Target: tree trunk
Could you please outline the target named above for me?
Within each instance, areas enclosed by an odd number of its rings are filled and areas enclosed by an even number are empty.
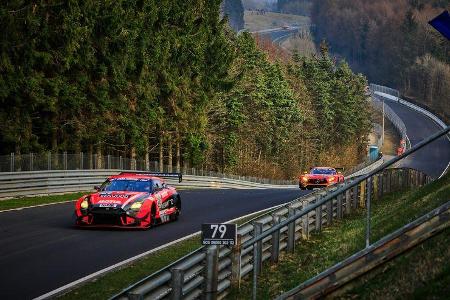
[[[172,145],[173,143],[171,137],[169,137],[168,140],[168,172],[171,173],[172,171],[173,158],[172,153]]]
[[[159,172],[164,172],[163,163],[163,157],[164,143],[164,138],[163,134],[160,135],[159,146]]]
[[[101,163],[103,162],[102,155],[102,149],[101,145],[98,145],[96,149],[96,155],[97,153],[96,162],[96,169],[100,169],[104,168],[103,164]]]
[[[149,146],[149,141],[148,136],[145,143],[145,152],[144,156],[145,164],[145,170],[149,170],[150,169],[149,154],[150,151]]]
[[[177,133],[176,148],[176,172],[181,172],[181,151],[180,140],[179,133]]]
[[[136,150],[135,146],[131,146],[130,153],[130,169],[132,170],[136,170]]]
[[[89,165],[88,169],[93,169],[93,146],[94,145],[90,144],[88,150],[88,167]]]

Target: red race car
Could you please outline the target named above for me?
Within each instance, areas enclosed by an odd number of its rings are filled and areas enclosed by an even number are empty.
[[[311,168],[309,173],[305,172],[299,178],[299,187],[303,190],[308,189],[312,189],[316,187],[325,187],[337,183],[344,181],[344,177],[341,172],[337,172],[335,168],[327,167],[315,167]]]
[[[178,219],[181,209],[181,199],[175,188],[167,185],[160,177],[178,177],[180,183],[182,179],[182,175],[178,173],[159,173],[137,172],[123,172],[118,175],[111,176],[99,187],[94,188],[98,191],[92,194],[86,195],[77,200],[75,207],[75,211],[76,225],[82,227],[111,227],[134,228],[148,228],[154,225]]]

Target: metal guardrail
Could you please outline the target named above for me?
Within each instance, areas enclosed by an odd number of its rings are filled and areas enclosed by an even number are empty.
[[[281,250],[294,251],[295,241],[302,238],[307,238],[311,231],[320,231],[323,226],[332,224],[334,218],[342,218],[356,208],[366,206],[368,212],[366,242],[366,246],[370,246],[370,200],[401,188],[424,185],[433,179],[418,171],[410,169],[385,169],[393,164],[449,132],[450,128],[443,130],[418,144],[401,155],[381,165],[365,175],[352,179],[344,184],[320,191],[296,200],[281,208],[278,208],[239,227],[238,232],[238,243],[234,248],[212,246],[202,247],[161,270],[147,277],[117,294],[111,299],[192,299],[200,297],[223,299],[229,292],[231,285],[239,285],[240,280],[252,273],[254,285],[253,295],[256,299],[257,276],[261,272],[264,261],[269,260],[277,262]]]
[[[6,172],[0,173],[0,198],[45,194],[75,192],[93,190],[94,185],[99,185],[109,176],[118,174],[122,171],[114,170],[69,170],[67,171],[47,171],[25,172]],[[282,182],[292,184],[277,185],[246,181],[244,177],[235,176],[234,179],[215,176],[205,176],[183,175],[183,180],[180,184],[176,179],[167,179],[166,182],[176,187],[188,188],[192,187],[199,188],[231,188],[254,189],[277,188],[298,188],[297,182],[289,181]]]

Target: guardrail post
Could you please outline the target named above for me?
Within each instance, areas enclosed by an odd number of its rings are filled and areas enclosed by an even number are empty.
[[[333,199],[331,199],[326,203],[327,215],[327,226],[330,226],[332,224],[333,214]]]
[[[320,232],[322,227],[322,204],[315,209],[315,230]],[[321,197],[319,196],[318,196],[315,201],[316,203],[319,202]]]
[[[357,185],[353,187],[352,192],[352,209],[356,209],[358,204],[358,195],[359,185]]]
[[[63,153],[63,169],[66,170],[68,169],[67,162],[67,153],[65,150]]]
[[[256,300],[257,298],[257,278],[261,271],[262,265],[262,241],[259,241],[254,244],[253,245],[253,282],[252,295],[252,299]],[[254,237],[255,237],[259,236],[262,232],[263,226],[263,224],[259,222],[255,222],[254,224],[253,222],[254,228]]]
[[[278,230],[272,234],[272,238],[271,257],[271,262],[273,263],[277,263],[279,258],[279,247],[280,235],[280,231]],[[280,216],[276,214],[272,214],[273,226],[279,224],[280,220]]]
[[[392,190],[391,181],[391,173],[393,173],[389,170],[387,170],[387,179],[386,177],[387,181],[386,188],[387,188],[386,193],[390,194]]]
[[[232,271],[231,278],[231,282],[233,286],[238,286],[236,287],[240,288],[241,274],[241,248],[242,238],[241,234],[237,234],[237,236],[236,245],[233,246],[231,258],[232,262],[231,271]]]
[[[259,275],[261,271],[262,265],[262,241],[260,241],[255,244],[254,245],[254,251],[253,262],[254,274]],[[263,228],[263,223],[258,222],[254,222],[253,224],[254,230],[254,237],[255,237],[259,236],[262,232]]]
[[[360,192],[359,195],[358,207],[365,207],[366,191],[366,185],[367,181],[365,180],[359,184],[359,188]]]
[[[370,243],[370,238],[371,226],[370,222],[371,212],[371,184],[372,178],[368,178],[367,181],[367,199],[366,206],[367,210],[366,227],[366,248],[369,247]]]
[[[343,195],[342,193],[337,196],[337,218],[340,219],[343,217]]]
[[[294,221],[288,224],[288,230],[287,235],[288,233],[287,248],[287,252],[293,253],[295,249],[295,228],[296,222]],[[295,209],[291,207],[289,207],[288,210],[288,217],[292,217],[295,213]]]
[[[308,213],[302,216],[302,238],[307,240],[308,238],[309,240],[309,213]],[[305,199],[302,203],[302,208],[305,208],[307,205],[308,203]]]
[[[172,287],[171,295],[171,299],[173,300],[177,300],[182,298],[183,294],[182,290],[184,282],[184,270],[175,268],[171,270],[171,289]]]
[[[218,268],[219,246],[210,246],[206,248],[206,269],[204,290],[205,300],[213,300],[217,299],[218,281]],[[181,299],[180,297],[176,299]]]
[[[10,156],[10,172],[14,172],[15,168],[14,164],[15,162],[15,160],[14,153],[11,153]]]
[[[345,195],[346,210],[346,214],[349,215],[351,212],[351,190],[349,189],[347,189]]]

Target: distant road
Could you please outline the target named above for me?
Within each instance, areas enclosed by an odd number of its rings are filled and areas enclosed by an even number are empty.
[[[450,161],[450,142],[446,137],[442,137],[401,161],[397,164],[400,166],[408,167],[422,171],[435,178],[439,177],[447,167]],[[407,134],[410,140],[412,146],[420,142],[420,141],[442,129],[432,120],[426,116],[406,106],[396,102],[390,101],[385,101],[385,103],[394,110],[397,115],[401,118],[405,125],[407,130]]]
[[[260,37],[264,38],[268,38],[272,40],[275,43],[280,44],[287,38],[298,31],[300,27],[289,27],[286,29],[280,28],[276,29],[264,30],[254,32],[252,33],[257,33]]]

